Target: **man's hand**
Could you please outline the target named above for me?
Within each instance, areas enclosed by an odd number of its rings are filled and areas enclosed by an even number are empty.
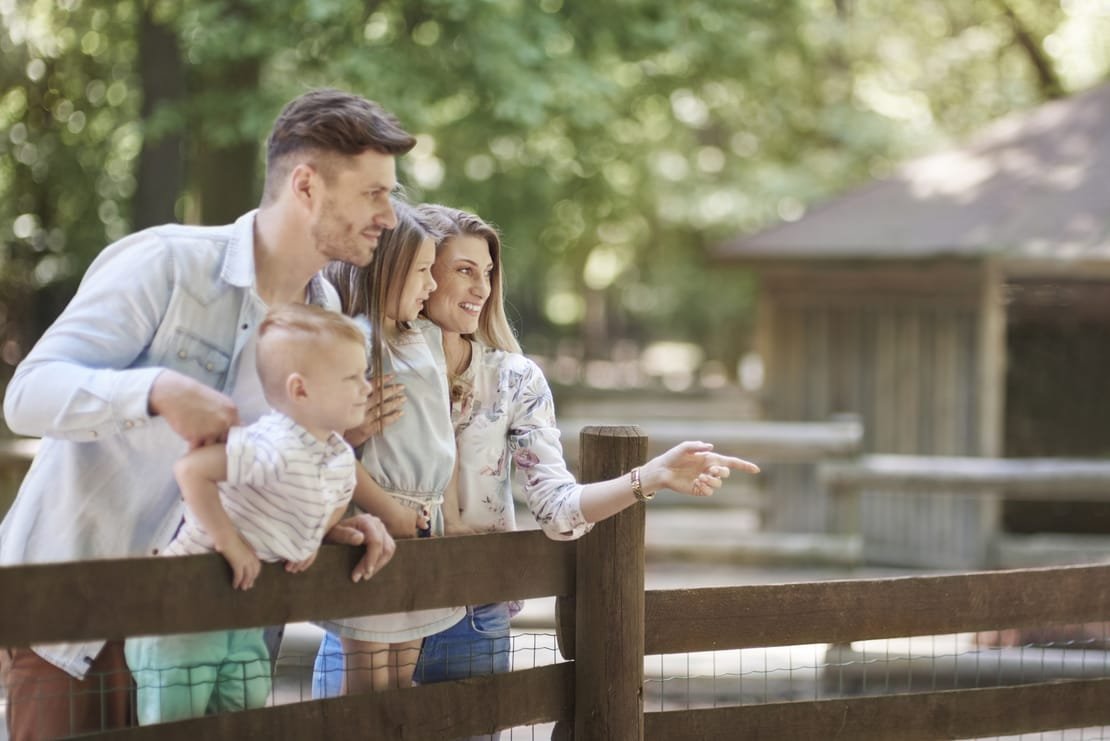
[[[365,545],[366,553],[356,566],[351,575],[352,581],[357,582],[370,578],[389,562],[394,554],[396,546],[381,520],[369,514],[360,514],[340,521],[325,536],[325,542],[348,545]]]
[[[151,414],[164,417],[172,429],[194,449],[208,444],[225,442],[229,428],[240,423],[236,405],[229,397],[176,371],[165,369],[156,377],[149,394],[148,407]]]
[[[261,564],[253,548],[240,536],[236,533],[235,537],[229,541],[225,547],[217,549],[232,568],[232,585],[234,589],[248,590],[252,588],[261,570]]]
[[[353,448],[366,442],[369,438],[382,432],[384,428],[397,421],[403,413],[403,407],[406,399],[403,385],[391,383],[395,377],[391,374],[383,377],[382,384],[371,380],[371,390],[367,398],[366,417],[360,425],[345,432],[344,437]]]

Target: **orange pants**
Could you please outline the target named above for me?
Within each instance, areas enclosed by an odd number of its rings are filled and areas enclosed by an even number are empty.
[[[113,641],[106,645],[91,666],[85,680],[78,680],[43,659],[28,648],[0,649],[0,676],[7,693],[7,724],[11,741],[41,741],[88,732],[133,726],[133,684],[124,657],[122,641]]]

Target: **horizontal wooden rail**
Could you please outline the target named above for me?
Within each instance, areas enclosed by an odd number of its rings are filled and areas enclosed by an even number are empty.
[[[895,737],[900,741],[931,741],[935,739],[981,737],[1110,724],[1110,679],[1093,679],[996,688],[905,694],[889,696],[779,703],[698,710],[654,712],[645,714],[645,737],[648,741],[681,738],[740,738],[756,740],[801,739],[850,739],[854,741],[884,741]]]
[[[266,564],[253,590],[234,592],[224,560],[218,555],[110,560],[0,568],[0,592],[6,600],[0,613],[0,645],[24,645],[40,642],[123,637],[245,627],[424,608],[573,594],[575,582],[575,542],[555,542],[536,530],[470,536],[401,541],[391,562],[369,581],[353,584],[349,574],[363,552],[356,548],[325,546],[308,573],[287,575],[280,564]]]
[[[713,442],[717,450],[763,463],[774,462],[801,462],[810,463],[828,457],[854,456],[860,452],[863,438],[863,425],[857,418],[825,422],[772,422],[693,420],[689,421],[669,420],[649,420],[637,425],[649,438],[649,453],[654,454],[686,440],[703,440]],[[575,430],[583,423],[579,420],[562,420],[560,428],[569,433],[564,436],[568,457],[576,458],[577,446],[570,431]]]
[[[486,733],[510,727],[573,719],[574,664],[563,663],[509,673],[472,678],[462,682],[453,682],[310,702],[290,704],[84,736],[91,741],[193,741],[200,738],[248,739],[330,739],[447,739]]]
[[[1094,621],[1110,618],[1110,564],[976,573],[926,577],[911,577],[683,590],[647,591],[645,607],[645,653],[651,654],[848,641]]]
[[[20,438],[18,439],[0,440],[0,467],[14,465],[24,467],[30,464],[40,445],[40,440],[33,438]]]
[[[1026,499],[1110,501],[1110,461],[1048,458],[1006,459],[942,456],[876,455],[863,456],[853,461],[826,461],[819,466],[819,477],[834,490],[870,488],[919,490],[924,487],[946,492],[975,494],[989,492]]]

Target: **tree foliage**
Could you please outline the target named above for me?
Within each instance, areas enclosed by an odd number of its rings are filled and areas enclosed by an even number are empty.
[[[899,159],[955,141],[994,117],[1091,84],[1105,75],[1110,62],[1103,40],[1110,26],[1104,2],[1071,0],[1055,4],[1024,0],[757,0],[746,3],[646,0],[578,4],[556,0],[127,0],[106,4],[82,0],[3,0],[0,5],[0,331],[3,363],[12,366],[72,293],[90,258],[129,229],[166,218],[221,223],[258,203],[261,142],[282,102],[312,86],[330,85],[358,91],[385,104],[420,138],[416,150],[402,161],[402,177],[413,197],[471,208],[501,226],[506,235],[510,297],[528,349],[548,353],[559,340],[574,342],[589,356],[605,356],[615,337],[694,340],[730,368],[745,343],[752,298],[750,280],[707,263],[707,249],[714,241],[782,219],[797,219],[811,202],[883,174]]]

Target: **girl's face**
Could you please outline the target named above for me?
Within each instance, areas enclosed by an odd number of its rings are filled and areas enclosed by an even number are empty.
[[[411,266],[394,306],[393,315],[387,317],[395,321],[411,321],[417,318],[431,294],[436,288],[437,283],[432,274],[432,268],[436,254],[433,239],[425,238],[418,247]]]
[[[488,244],[484,239],[470,235],[462,235],[449,238],[442,246],[432,268],[432,273],[438,286],[426,303],[426,315],[446,333],[471,334],[477,331],[481,313],[490,294],[493,265]]]

